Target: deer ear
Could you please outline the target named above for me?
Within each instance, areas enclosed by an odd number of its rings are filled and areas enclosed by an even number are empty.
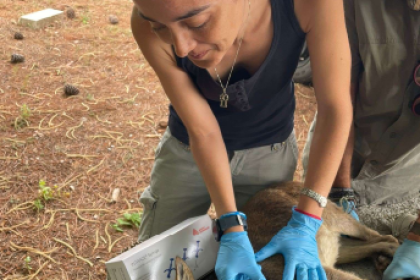
[[[175,265],[176,269],[176,280],[194,280],[193,275],[190,269],[186,263],[179,257],[176,257]]]

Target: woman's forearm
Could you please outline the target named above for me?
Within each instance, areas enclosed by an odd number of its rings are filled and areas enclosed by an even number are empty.
[[[317,122],[311,146],[307,174],[305,179],[304,186],[326,197],[329,193],[343,157],[344,151],[349,138],[350,127],[352,120],[352,112],[350,104],[348,106],[336,107],[325,110],[319,109]],[[298,208],[304,211],[318,216],[322,216],[322,209],[316,201],[306,196],[301,196],[299,201]]]
[[[339,168],[337,175],[333,183],[333,187],[351,188],[351,183],[352,159],[354,148],[355,134],[353,121],[352,123],[348,140],[343,157],[342,161]],[[358,89],[358,83],[354,81],[351,85],[350,90],[352,101],[352,111],[354,111],[354,106]]]
[[[196,136],[190,136],[190,143],[192,152],[205,183],[213,203],[214,203],[218,217],[228,212],[237,211],[234,195],[230,167],[225,145],[221,135],[217,133],[209,133],[211,134]]]

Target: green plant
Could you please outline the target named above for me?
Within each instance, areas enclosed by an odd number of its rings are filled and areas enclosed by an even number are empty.
[[[40,199],[36,199],[33,204],[34,204],[34,209],[38,211],[38,212],[43,209],[44,209],[44,206],[41,200]]]
[[[134,226],[138,228],[140,226],[141,222],[141,217],[140,213],[131,213],[133,214],[128,213],[124,213],[122,218],[117,219],[117,223],[110,226],[113,228],[118,231],[123,232],[123,229],[120,227],[123,226]]]
[[[40,180],[39,183],[39,189],[40,187],[39,193],[42,198],[46,201],[47,201],[53,198],[53,194],[54,192],[50,187],[46,186],[46,182],[44,180]]]
[[[23,104],[20,109],[20,116],[18,116],[15,120],[14,125],[15,129],[20,129],[29,125],[29,124],[28,120],[31,115],[31,111],[29,107],[25,104]]]
[[[87,15],[83,15],[82,18],[82,23],[84,24],[88,24],[89,22],[89,17]]]
[[[31,111],[29,107],[25,104],[24,103],[21,107],[21,117],[24,119],[28,119],[31,114]]]
[[[27,256],[24,260],[23,266],[28,272],[29,273],[32,268],[30,265],[31,261],[32,261],[30,256]]]
[[[48,201],[57,197],[61,197],[61,191],[56,189],[59,187],[55,184],[53,188],[46,186],[46,182],[44,180],[40,180],[39,183],[39,191],[38,189],[39,197],[33,202],[34,208],[34,209],[38,211],[44,209],[45,207],[45,203]]]

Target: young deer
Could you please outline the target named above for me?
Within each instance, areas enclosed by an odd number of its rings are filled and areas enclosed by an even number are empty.
[[[316,235],[320,259],[329,280],[363,280],[350,273],[335,268],[334,265],[355,262],[370,257],[374,258],[377,268],[381,273],[385,270],[399,244],[395,237],[389,235],[385,236],[362,225],[330,201],[322,214],[323,223]],[[290,182],[266,189],[256,194],[245,206],[242,210],[247,214],[249,228],[248,232],[250,240],[256,252],[266,245],[277,232],[286,225],[292,214],[292,206],[297,205],[299,194],[302,184],[297,182]],[[263,273],[267,280],[278,280],[282,278],[284,261],[282,255],[277,254],[261,263]],[[177,280],[194,280],[191,271],[181,258],[176,259]],[[204,278],[206,280],[217,280],[214,273]],[[343,234],[350,237],[342,237]]]

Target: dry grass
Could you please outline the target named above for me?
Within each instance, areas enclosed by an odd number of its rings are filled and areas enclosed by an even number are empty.
[[[105,279],[105,261],[117,255],[136,240],[138,230],[127,228],[122,234],[109,227],[124,213],[142,212],[138,201],[139,193],[148,185],[154,150],[163,131],[158,124],[161,119],[166,119],[168,102],[156,77],[144,59],[133,40],[129,25],[132,3],[128,1],[107,0],[103,1],[71,1],[77,16],[74,20],[66,19],[42,30],[33,30],[15,25],[21,15],[47,8],[66,10],[67,6],[54,1],[26,1],[4,0],[0,4],[0,145],[0,279]],[[298,85],[296,92],[298,103],[296,115],[296,133],[300,149],[306,138],[306,133],[313,116],[315,104],[312,90]],[[39,198],[39,180],[44,180],[55,192],[45,204],[45,210],[34,211],[34,201]],[[72,97],[63,96],[64,84],[72,84],[80,89],[80,94]],[[25,62],[20,64],[8,63],[13,52],[25,55]],[[121,194],[117,203],[110,203],[114,188],[121,188]],[[20,31],[25,37],[21,42],[13,39],[14,31]],[[119,18],[118,25],[111,25],[108,20],[111,13]],[[25,268],[24,259],[31,256],[30,269]]]

